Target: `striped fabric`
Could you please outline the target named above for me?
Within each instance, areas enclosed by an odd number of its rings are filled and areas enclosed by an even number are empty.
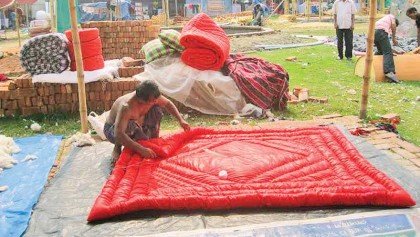
[[[264,109],[270,109],[278,100],[278,106],[279,110],[286,110],[288,98],[289,76],[285,69],[278,65],[270,63],[261,59],[248,57],[241,55],[231,55],[226,61],[222,70],[224,74],[230,76],[235,82],[245,97],[252,103]]]
[[[156,39],[149,42],[142,47],[141,51],[144,55],[146,60],[146,63],[149,63],[157,59],[162,57],[167,56],[176,52],[177,51],[165,45],[159,40],[161,39]]]
[[[175,30],[165,30],[158,34],[158,36],[159,38],[163,44],[171,48],[177,50],[175,51],[182,52],[184,49],[184,47],[180,45],[180,43],[181,33]]]

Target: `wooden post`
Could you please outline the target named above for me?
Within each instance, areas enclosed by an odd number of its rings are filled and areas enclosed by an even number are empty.
[[[178,16],[178,0],[175,0],[175,15]]]
[[[166,20],[165,19],[166,23],[167,28],[168,27],[169,21],[169,16],[170,14],[169,9],[170,11],[169,6],[169,0],[165,0],[165,4],[166,12],[165,16]]]
[[[307,19],[309,19],[311,15],[311,13],[310,0],[306,0],[306,11]]]
[[[319,1],[319,10],[318,8],[319,14],[319,22],[321,22],[322,18],[322,12],[323,14],[322,6],[322,2],[324,1],[320,0]]]
[[[380,11],[383,15],[385,12],[385,1],[384,0],[380,0]]]
[[[56,32],[55,27],[56,29],[55,14],[55,5],[54,0],[50,0],[50,9],[49,7],[50,11],[50,19],[51,17],[50,21],[51,27],[52,32]]]
[[[289,14],[290,8],[290,4],[289,0],[285,0],[284,5],[284,14],[287,15]]]
[[[69,4],[70,16],[71,20],[72,42],[74,47],[77,73],[78,83],[79,108],[81,123],[81,132],[86,133],[88,132],[87,107],[86,104],[86,97],[84,77],[84,71],[82,59],[82,54],[80,44],[80,38],[78,32],[77,24],[76,7],[75,0],[68,0]]]
[[[28,15],[29,9],[29,4],[25,4],[25,8],[26,22],[28,29],[30,25],[29,22],[29,13]]]
[[[295,17],[296,13],[296,0],[292,0],[292,15],[294,15]]]
[[[20,30],[20,17],[18,13],[17,12],[17,3],[15,0],[14,6],[15,18],[16,18],[15,20],[18,39],[19,43],[19,47],[21,47],[21,43]]]
[[[373,58],[373,49],[374,35],[374,31],[376,12],[377,0],[370,0],[369,26],[369,28],[367,38],[367,42],[366,61],[363,78],[363,83],[362,96],[360,112],[359,117],[361,119],[365,119],[367,114],[368,95],[369,91],[369,84],[372,66]]]

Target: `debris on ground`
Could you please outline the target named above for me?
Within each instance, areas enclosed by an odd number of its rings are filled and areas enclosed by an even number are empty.
[[[384,115],[380,116],[381,118],[387,120],[400,119],[400,115],[395,113],[391,113]]]
[[[300,102],[307,102],[324,103],[328,103],[328,98],[322,97],[310,96],[308,88],[296,87],[292,90],[294,91],[290,94],[289,92],[289,99],[288,103],[292,104],[296,104]]]
[[[38,123],[33,123],[32,125],[31,123],[30,129],[35,132],[40,132],[42,128],[41,127]]]
[[[347,93],[351,95],[355,95],[357,93],[356,90],[352,89],[348,90],[347,89]]]
[[[89,146],[90,146],[95,144],[95,140],[93,139],[89,133],[83,133],[77,132],[77,133],[68,139],[67,142],[66,146],[68,146],[72,144],[78,147]]]
[[[28,155],[21,161],[23,162],[30,161],[38,159],[39,158],[35,155],[30,155],[32,154]]]
[[[287,33],[281,32],[275,31],[277,32],[261,35],[256,35],[236,37],[230,38],[231,48],[231,52],[234,53],[252,51],[256,51],[255,45],[263,45],[286,44],[291,44],[304,43],[303,39],[294,36]]]
[[[4,192],[4,191],[8,190],[9,187],[7,186],[0,186],[0,192]]]
[[[284,60],[288,61],[293,62],[297,61],[297,57],[295,56],[291,56],[293,57],[289,57]]]
[[[240,121],[235,119],[236,120],[231,120],[230,123],[230,125],[239,125],[241,122]]]

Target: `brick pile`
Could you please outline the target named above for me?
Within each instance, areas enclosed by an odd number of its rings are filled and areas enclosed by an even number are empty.
[[[7,116],[12,116],[20,114],[26,116],[39,113],[48,114],[55,112],[77,112],[79,107],[78,92],[77,84],[40,83],[32,83],[32,78],[26,74],[15,79],[0,83],[0,117]],[[131,78],[122,78],[118,80],[109,82],[93,82],[85,84],[87,105],[88,111],[102,112],[110,109],[114,101],[119,97],[130,92],[134,91],[139,82]]]
[[[155,26],[151,20],[137,20],[133,21],[98,21],[82,23],[82,28],[98,28],[102,42],[103,55],[105,60],[114,59],[119,59],[126,56],[137,59],[142,57],[139,52],[143,45],[152,40],[157,38],[160,30],[160,26],[156,25]]]

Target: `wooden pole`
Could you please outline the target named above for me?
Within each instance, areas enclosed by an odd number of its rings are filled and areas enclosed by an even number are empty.
[[[20,28],[20,17],[18,13],[17,12],[17,4],[15,0],[14,8],[15,14],[15,18],[16,18],[15,20],[18,39],[19,43],[19,47],[21,47],[21,43]]]
[[[294,15],[295,17],[296,13],[296,0],[292,0],[292,15]]]
[[[383,15],[385,12],[385,1],[384,0],[380,0],[380,11]]]
[[[166,15],[165,13],[166,21],[166,25],[168,28],[169,22],[169,14],[170,16],[169,7],[169,0],[165,0],[165,3],[166,7],[165,5],[166,11]]]
[[[50,21],[51,27],[52,32],[56,32],[55,27],[56,29],[55,14],[55,5],[54,0],[50,0],[50,19],[51,17]]]
[[[367,42],[366,61],[363,78],[363,83],[362,96],[360,112],[359,117],[361,119],[365,119],[367,114],[368,95],[369,91],[369,84],[372,66],[373,58],[373,49],[374,35],[374,31],[376,12],[377,0],[370,0],[369,26],[369,28],[367,38]]]
[[[306,13],[307,19],[309,19],[311,15],[310,0],[306,0]]]
[[[320,0],[319,1],[319,7],[318,12],[319,10],[319,22],[321,22],[322,18],[322,11],[323,13],[322,6],[322,2],[324,1]]]
[[[29,28],[30,24],[29,23],[29,4],[25,4],[25,8],[26,22],[27,27]]]
[[[88,132],[87,107],[86,104],[86,97],[84,77],[84,71],[82,59],[82,54],[80,44],[80,40],[78,31],[75,0],[68,0],[69,4],[70,16],[71,20],[72,42],[74,47],[77,73],[78,83],[79,108],[81,123],[81,132],[86,133]]]
[[[285,0],[284,5],[284,14],[287,15],[289,14],[290,8],[290,4],[289,0]]]

